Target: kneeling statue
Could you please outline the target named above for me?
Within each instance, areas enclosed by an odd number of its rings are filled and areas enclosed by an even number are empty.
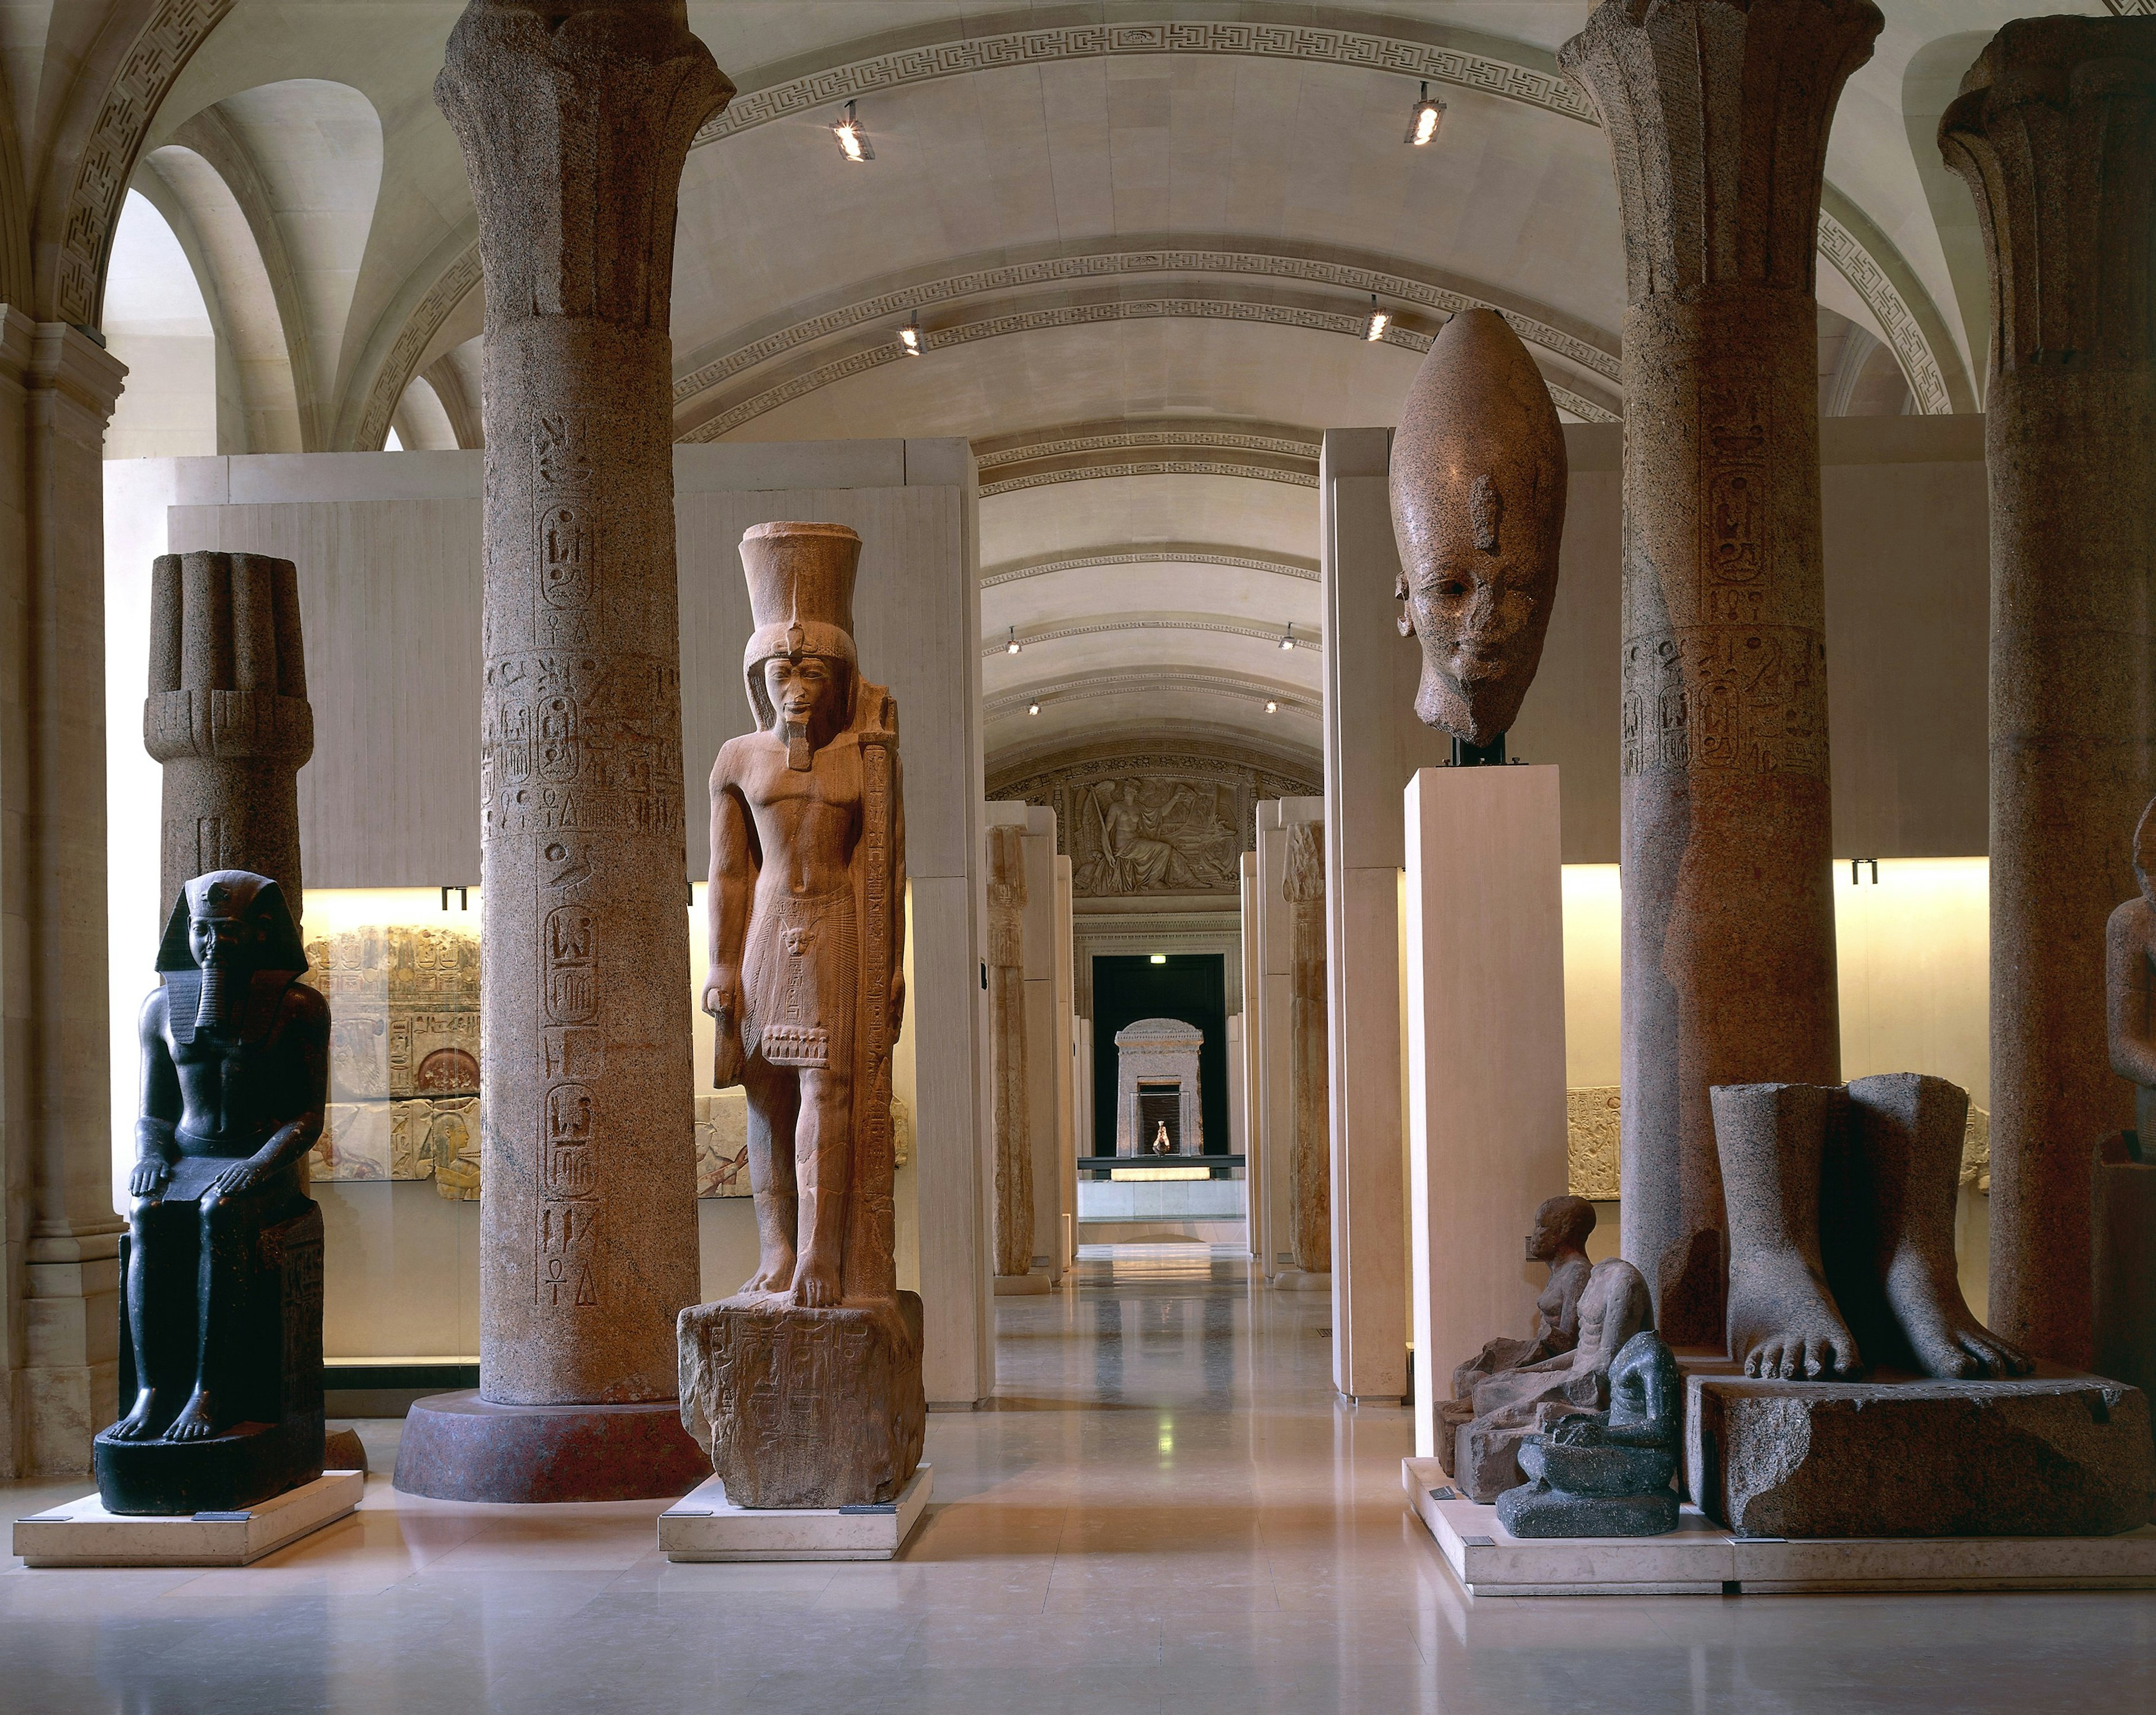
[[[304,1159],[321,1135],[327,1085],[329,1014],[323,995],[298,980],[307,966],[297,927],[276,882],[248,871],[220,870],[189,881],[175,905],[157,960],[163,981],[141,1011],[141,1099],[124,1262],[126,1328],[120,1378],[131,1409],[95,1440],[95,1460],[101,1502],[112,1512],[158,1514],[242,1508],[321,1476],[324,1441],[321,1346],[322,1216],[305,1192]]]
[[[1681,1507],[1671,1486],[1678,1460],[1682,1385],[1673,1354],[1656,1332],[1644,1330],[1628,1339],[1608,1372],[1610,1404],[1607,1411],[1563,1416],[1549,1430],[1530,1438],[1518,1449],[1518,1463],[1529,1481],[1497,1497],[1498,1522],[1516,1538],[1661,1535],[1676,1528]]]

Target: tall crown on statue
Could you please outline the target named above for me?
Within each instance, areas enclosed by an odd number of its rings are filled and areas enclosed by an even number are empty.
[[[776,658],[819,657],[843,663],[846,670],[845,705],[850,720],[859,677],[853,628],[852,601],[862,541],[853,530],[839,524],[773,521],[752,526],[743,536],[740,547],[755,629],[744,650],[743,666],[747,694],[763,730],[771,729],[776,715],[762,675],[764,663]]]

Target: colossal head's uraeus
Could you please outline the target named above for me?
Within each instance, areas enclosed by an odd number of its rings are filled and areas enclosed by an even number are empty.
[[[1476,308],[1456,313],[1437,336],[1409,392],[1391,450],[1389,492],[1402,573],[1395,593],[1407,603],[1399,629],[1420,639],[1424,665],[1414,707],[1422,721],[1481,747],[1512,727],[1539,662],[1556,588],[1568,470],[1563,431],[1543,379],[1517,336],[1496,311]]]

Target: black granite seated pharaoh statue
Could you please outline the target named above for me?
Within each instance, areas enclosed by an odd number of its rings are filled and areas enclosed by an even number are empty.
[[[247,871],[217,870],[188,881],[175,905],[157,960],[164,979],[141,1011],[141,1100],[124,1262],[126,1327],[120,1383],[132,1407],[95,1440],[95,1464],[101,1502],[112,1512],[164,1514],[243,1508],[321,1476],[324,1442],[321,1353],[321,1214],[305,1193],[304,1159],[322,1132],[330,1019],[321,994],[296,980],[307,966],[297,929],[277,883]]]
[[[1605,1411],[1564,1416],[1520,1445],[1516,1456],[1528,1481],[1501,1495],[1496,1502],[1499,1522],[1516,1538],[1655,1536],[1676,1528],[1679,1501],[1671,1486],[1679,1457],[1682,1386],[1673,1354],[1656,1333],[1644,1330],[1626,1342],[1609,1369],[1609,1408]]]

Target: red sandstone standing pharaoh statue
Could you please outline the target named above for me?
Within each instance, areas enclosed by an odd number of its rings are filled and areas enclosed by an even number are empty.
[[[744,1086],[748,1099],[748,1158],[761,1244],[758,1271],[732,1299],[682,1312],[684,1421],[710,1448],[731,1502],[747,1507],[825,1507],[892,1500],[917,1466],[924,1426],[918,1297],[895,1290],[890,1056],[903,1014],[904,822],[893,699],[859,675],[850,611],[860,539],[843,525],[773,521],[748,530],[741,546],[756,627],[743,660],[757,729],[724,745],[711,774],[710,969],[702,1002],[716,1022],[715,1083]]]

